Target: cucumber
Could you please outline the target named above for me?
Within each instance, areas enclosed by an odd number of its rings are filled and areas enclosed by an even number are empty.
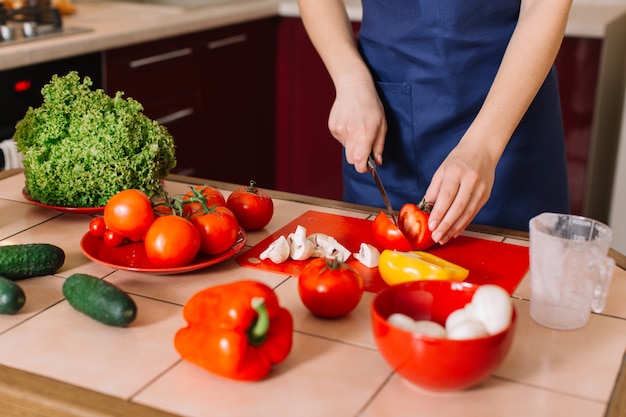
[[[101,279],[85,274],[74,274],[66,279],[62,287],[63,294],[71,306],[78,311],[97,321],[107,325],[121,327],[128,325],[136,318],[137,310],[136,304],[129,295],[117,287]]]
[[[53,274],[62,266],[65,260],[65,254],[63,250],[57,246],[45,243],[34,243],[30,244],[21,244],[0,246],[0,275],[11,280],[16,280],[33,277]]]
[[[18,312],[24,305],[26,300],[25,295],[21,287],[13,281],[1,276],[0,277],[0,314],[13,314]]]

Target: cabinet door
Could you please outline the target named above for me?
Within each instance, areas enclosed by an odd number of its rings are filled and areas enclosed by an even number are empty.
[[[300,19],[285,18],[281,20],[278,33],[277,68],[277,163],[276,188],[280,190],[319,197],[340,200],[343,192],[342,179],[342,166],[343,152],[341,144],[334,139],[328,128],[328,116],[335,97],[334,86],[319,56],[311,43]],[[352,25],[356,36],[360,25],[356,23]]]
[[[203,129],[206,133],[202,146],[207,159],[201,171],[203,177],[221,180],[239,184],[247,184],[254,179],[261,188],[274,188],[274,151],[275,147],[274,130],[274,101],[275,19],[267,19],[209,31],[202,35],[200,75],[202,88]]]
[[[205,163],[197,149],[197,144],[203,136],[199,122],[201,115],[201,92],[197,82],[197,73],[198,55],[194,48],[192,34],[107,51],[104,55],[105,63],[105,89],[110,96],[122,90],[126,97],[132,97],[143,105],[145,115],[166,127],[175,140],[177,165],[171,172],[187,175],[198,175],[200,166]]]

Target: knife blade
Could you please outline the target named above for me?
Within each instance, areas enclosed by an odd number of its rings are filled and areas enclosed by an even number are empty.
[[[387,210],[391,217],[393,222],[396,226],[398,225],[396,217],[389,199],[382,182],[378,173],[376,169],[376,164],[371,154],[368,158],[368,166],[370,171],[382,197],[386,206]]]

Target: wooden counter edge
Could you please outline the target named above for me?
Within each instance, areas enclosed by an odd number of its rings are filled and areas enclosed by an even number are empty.
[[[49,378],[6,366],[0,364],[0,414],[4,417],[125,417],[133,416],[150,417],[178,417],[178,416],[143,405],[97,392]]]

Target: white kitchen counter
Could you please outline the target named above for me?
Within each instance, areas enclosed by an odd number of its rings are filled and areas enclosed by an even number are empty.
[[[92,29],[88,32],[18,44],[0,46],[0,70],[14,68],[80,54],[104,50],[147,41],[278,15],[295,17],[300,16],[296,0],[226,0],[209,5],[189,8],[172,6],[131,3],[120,1],[105,1],[77,0],[76,5],[77,11],[74,15],[65,17],[64,22],[65,27],[78,27]],[[612,22],[626,14],[626,4],[574,4],[567,30],[569,36],[603,38]],[[346,0],[350,18],[358,22],[361,18],[360,0]]]

